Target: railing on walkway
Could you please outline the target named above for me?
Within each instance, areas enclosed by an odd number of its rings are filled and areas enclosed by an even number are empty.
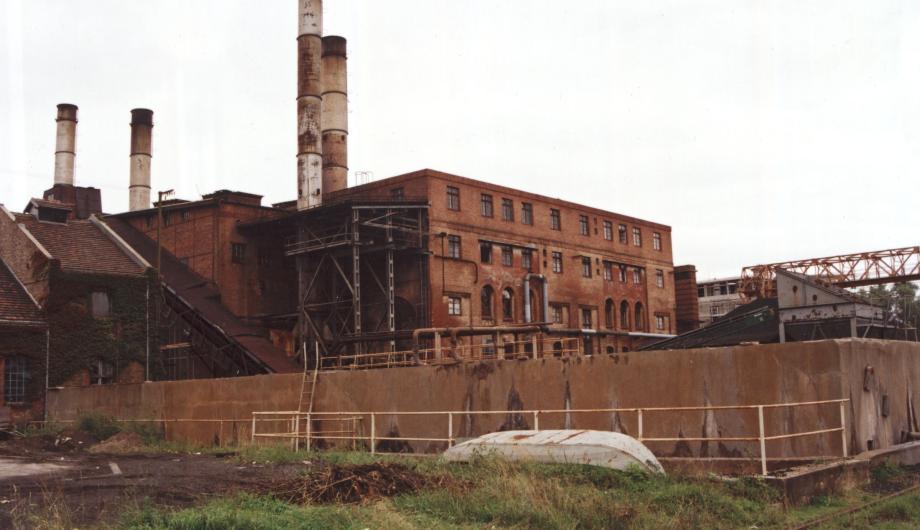
[[[545,337],[535,335],[528,340],[506,341],[499,343],[461,344],[451,347],[440,347],[420,349],[417,354],[411,350],[401,351],[344,355],[322,358],[321,370],[349,370],[437,364],[448,362],[475,362],[484,360],[541,358],[548,357],[568,357],[581,355],[581,339],[569,337]]]
[[[377,453],[381,444],[387,442],[397,445],[413,442],[432,442],[450,447],[456,443],[455,419],[473,416],[514,415],[521,419],[531,417],[533,431],[546,427],[546,417],[564,416],[563,424],[571,424],[571,416],[582,414],[631,414],[635,416],[637,440],[652,445],[651,450],[655,452],[654,444],[668,442],[722,442],[757,443],[762,475],[767,475],[767,442],[840,433],[841,453],[844,458],[848,457],[845,406],[849,398],[817,401],[747,405],[669,407],[529,410],[352,412],[324,412],[302,413],[295,411],[253,411],[251,430],[253,443],[262,438],[290,440],[293,448],[298,448],[302,440],[308,450],[314,447],[316,441],[350,441],[353,448],[363,447],[366,441],[370,453]],[[704,412],[728,410],[756,412],[758,429],[756,433],[734,436],[707,436],[695,437],[673,436],[647,436],[649,417],[669,413]],[[766,410],[833,405],[839,405],[839,426],[798,432],[771,434],[766,431],[764,416]],[[381,436],[378,431],[380,417],[433,417],[445,422],[445,436]],[[352,430],[343,427],[330,429],[324,426],[335,423],[348,424]],[[368,425],[365,434],[359,434],[358,425]],[[835,457],[838,455],[820,455],[820,457]],[[318,424],[321,428],[314,430],[314,424]],[[426,429],[431,429],[430,423],[426,423]]]

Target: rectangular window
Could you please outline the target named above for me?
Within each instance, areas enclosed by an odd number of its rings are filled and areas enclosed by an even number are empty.
[[[237,263],[243,263],[245,258],[245,253],[246,245],[239,243],[231,243],[231,256],[232,262]]]
[[[488,194],[481,194],[481,215],[484,217],[493,217],[493,206],[492,195]]]
[[[91,295],[91,310],[93,318],[105,318],[110,316],[110,302],[108,294],[105,292],[93,292]]]
[[[461,298],[456,296],[448,296],[448,315],[453,316],[457,316],[462,315],[462,307]]]
[[[612,222],[608,221],[604,221],[603,228],[604,226],[604,239],[609,241],[613,241],[613,226]]]
[[[722,309],[721,305],[719,304],[712,304],[710,307],[710,315],[713,316],[717,316],[721,315]]]
[[[641,283],[641,269],[637,268],[636,268],[634,269],[633,270],[633,283],[637,285]]]
[[[480,262],[487,264],[492,264],[492,244],[485,242],[480,242]]]
[[[554,273],[563,273],[563,267],[562,256],[561,252],[552,252],[552,269]]]
[[[661,234],[657,232],[653,232],[653,249],[657,251],[661,251],[662,249]]]
[[[664,287],[664,272],[661,270],[656,270],[656,285],[659,289]]]
[[[589,219],[587,215],[579,215],[579,233],[582,235],[589,235]]]
[[[559,209],[550,209],[550,228],[553,230],[561,230],[561,217]]]
[[[531,249],[523,249],[521,259],[521,265],[523,269],[529,272],[532,272],[533,252]]]
[[[655,316],[656,324],[656,329],[660,331],[666,329],[665,321],[665,317],[661,315],[657,315]]]
[[[582,328],[587,329],[592,329],[593,327],[592,310],[589,308],[581,308],[582,318]]]
[[[563,307],[559,304],[550,304],[551,312],[552,322],[556,324],[563,324],[563,318],[564,320],[563,311]]]
[[[626,283],[627,279],[626,278],[627,274],[626,273],[626,267],[622,265],[619,268],[619,281],[623,283]]]
[[[391,199],[392,198],[397,199],[403,199],[404,197],[404,188],[402,187],[398,187],[390,190]]]
[[[167,212],[163,212],[162,215],[163,222],[163,226],[166,227],[170,226],[171,222],[170,218],[170,214]]]
[[[633,233],[633,242],[634,246],[641,247],[642,243],[641,234],[641,230],[637,227],[633,227],[632,231]]]
[[[188,210],[183,210],[181,213],[181,217],[182,221],[188,221],[190,218],[190,211]]]
[[[582,257],[582,276],[586,278],[592,278],[592,265],[590,257]]]
[[[461,258],[461,240],[460,236],[454,235],[447,235],[448,245],[448,257],[457,259]]]
[[[531,203],[522,203],[522,218],[521,223],[527,225],[533,225],[533,207]]]
[[[514,221],[514,211],[513,202],[511,199],[503,198],[502,201],[502,219],[505,221]]]
[[[4,400],[7,404],[12,403],[22,403],[26,401],[26,390],[29,377],[28,366],[28,359],[21,357],[7,357],[4,364],[5,369],[4,380]]]
[[[613,263],[606,261],[603,264],[603,276],[605,281],[613,281]]]
[[[501,248],[501,261],[503,266],[509,267],[513,266],[513,251],[511,246],[503,245]]]
[[[628,244],[627,227],[625,224],[618,224],[618,230],[619,242],[623,244]]]
[[[460,195],[459,188],[451,186],[447,186],[447,207],[449,210],[460,211]]]

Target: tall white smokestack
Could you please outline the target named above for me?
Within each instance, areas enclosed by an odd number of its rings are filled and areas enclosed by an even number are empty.
[[[141,210],[150,208],[152,141],[153,115],[152,110],[139,108],[131,110],[130,180],[129,193],[129,211]]]
[[[298,158],[297,162],[298,184],[298,193],[297,206],[300,210],[322,204],[323,183],[322,174],[323,160],[321,120],[322,114],[322,0],[298,0],[299,16],[298,55],[298,87],[297,98],[298,120]]]
[[[323,193],[346,189],[348,168],[347,155],[348,122],[347,109],[347,70],[346,39],[339,36],[327,36],[322,38],[322,78],[323,82],[322,103],[322,111]]]
[[[54,174],[54,185],[60,184],[74,186],[76,135],[78,106],[70,104],[59,104],[57,116],[55,163]]]

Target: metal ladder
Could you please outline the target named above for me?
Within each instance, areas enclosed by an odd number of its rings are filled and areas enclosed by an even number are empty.
[[[306,361],[306,347],[304,343],[304,370],[300,395],[297,412],[298,416],[295,422],[295,450],[300,448],[301,430],[301,422],[305,419],[305,425],[304,432],[306,441],[305,447],[308,452],[312,449],[312,439],[324,436],[334,436],[338,439],[351,436],[353,448],[356,442],[354,438],[357,434],[356,419],[340,417],[328,418],[320,418],[316,421],[322,421],[320,430],[312,431],[315,391],[318,381],[318,376],[321,366],[320,347],[317,342],[316,349],[315,364],[311,374]],[[342,425],[332,430],[326,426],[330,423]]]

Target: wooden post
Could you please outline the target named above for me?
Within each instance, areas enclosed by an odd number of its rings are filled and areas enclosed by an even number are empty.
[[[534,411],[533,414],[533,418],[534,430],[540,430],[539,421],[539,411]]]
[[[449,411],[448,416],[448,448],[453,447],[453,413]]]
[[[759,433],[759,441],[761,461],[762,475],[767,476],[767,467],[765,443],[763,405],[758,405],[757,409],[758,413]]]
[[[643,438],[644,432],[644,426],[643,422],[644,420],[643,416],[643,412],[642,408],[637,410],[638,430],[638,435],[637,440],[641,442]]]
[[[371,454],[376,454],[376,415],[372,412],[370,415],[370,450]]]
[[[839,405],[840,411],[841,434],[842,450],[843,457],[848,458],[847,435],[846,423],[845,416],[845,401],[841,401]]]

